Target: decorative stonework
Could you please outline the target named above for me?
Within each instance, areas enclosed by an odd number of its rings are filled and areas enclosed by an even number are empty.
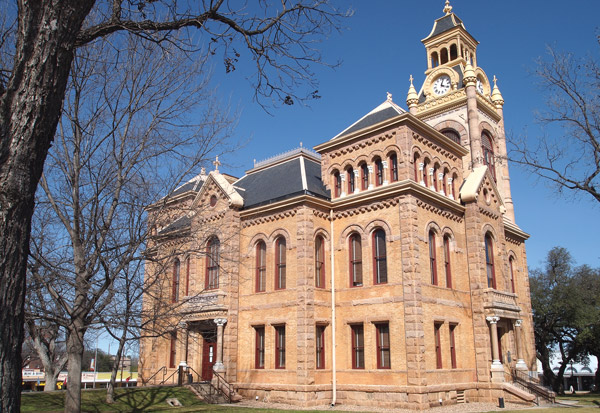
[[[456,222],[460,223],[463,221],[463,217],[452,212],[448,210],[446,210],[425,202],[417,198],[416,202],[419,207],[427,211],[432,212],[436,214],[449,219]]]
[[[337,212],[334,214],[335,219],[339,219],[345,217],[349,217],[362,214],[369,212],[383,209],[392,207],[398,204],[400,198],[394,198],[392,199],[374,202],[368,205]]]
[[[456,161],[458,160],[457,156],[450,152],[444,149],[438,145],[418,134],[413,132],[413,139],[418,142],[422,145],[428,147],[443,156],[448,158],[452,161]]]
[[[248,219],[243,221],[242,226],[244,228],[250,227],[250,226],[262,224],[279,220],[286,218],[289,218],[295,216],[297,212],[297,208],[270,215],[262,216],[256,218]]]
[[[365,139],[355,143],[349,146],[342,148],[330,153],[331,160],[337,157],[352,153],[353,152],[362,150],[367,147],[386,140],[390,139],[394,137],[396,133],[395,131],[388,131],[390,132],[381,133],[370,139]]]

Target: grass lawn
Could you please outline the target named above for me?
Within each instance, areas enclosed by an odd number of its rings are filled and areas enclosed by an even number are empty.
[[[575,394],[573,395],[569,394],[562,396],[557,396],[557,401],[569,401],[567,402],[578,401],[577,405],[582,406],[592,406],[597,408],[600,407],[600,393],[596,392],[597,393],[587,393]]]

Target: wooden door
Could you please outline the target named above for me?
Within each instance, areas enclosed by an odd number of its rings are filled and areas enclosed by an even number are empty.
[[[216,360],[216,342],[209,340],[205,339],[203,340],[202,363],[202,381],[208,381],[212,380],[213,372],[213,366]]]

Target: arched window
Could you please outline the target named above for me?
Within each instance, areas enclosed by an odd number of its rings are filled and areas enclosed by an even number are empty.
[[[386,248],[385,233],[382,229],[378,229],[373,232],[373,257],[374,279],[374,284],[380,284],[387,283],[387,265]]]
[[[432,181],[433,188],[437,193],[439,185],[438,184],[438,178],[439,164],[435,163],[433,168]]]
[[[509,261],[510,278],[511,286],[511,291],[512,293],[516,293],[515,285],[514,272],[514,258],[510,256]]]
[[[460,135],[456,130],[448,128],[441,130],[442,134],[458,144],[460,144]]]
[[[180,263],[179,259],[175,259],[173,266],[172,290],[172,300],[170,300],[174,303],[178,301],[179,299],[179,293],[180,271]]]
[[[375,161],[376,181],[376,186],[381,186],[383,183],[384,179],[383,164],[380,158],[377,158]]]
[[[433,52],[431,55],[432,67],[437,67],[439,64],[439,59],[438,54],[437,52]]]
[[[494,163],[494,158],[493,141],[491,137],[487,131],[483,131],[481,136],[483,161],[490,171],[494,180],[496,180],[495,168]]]
[[[342,188],[341,189],[342,185],[341,177],[340,173],[336,170],[333,175],[334,181],[334,194],[335,198],[340,197]]]
[[[420,157],[418,153],[415,153],[414,156],[414,178],[416,182],[420,182],[419,169]]]
[[[256,250],[256,292],[264,292],[266,288],[266,245],[264,241],[260,241],[257,243]]]
[[[488,288],[496,289],[496,283],[494,262],[493,249],[493,245],[491,236],[488,232],[485,237],[485,252],[486,262],[487,278]]]
[[[356,189],[355,182],[355,176],[354,171],[352,167],[351,167],[347,169],[348,190],[348,194],[351,194],[355,192],[355,187]]]
[[[369,183],[369,172],[368,167],[366,163],[362,163],[360,167],[361,173],[361,190],[365,190],[368,189]]]
[[[349,264],[350,270],[350,283],[351,287],[363,286],[362,261],[362,255],[361,238],[359,234],[355,233],[350,236],[349,241],[349,256],[350,260]]]
[[[286,289],[286,241],[284,237],[278,237],[275,244],[275,277],[276,275],[275,284],[275,289]]]
[[[456,44],[452,44],[450,47],[450,60],[452,60],[457,59],[458,55],[457,47]]]
[[[324,240],[322,236],[317,236],[315,240],[315,286],[319,288],[325,288],[325,259]]]
[[[219,239],[215,237],[211,238],[207,244],[206,251],[206,265],[205,288],[208,289],[214,289],[218,288],[219,284],[219,250],[220,244]]]
[[[425,187],[428,187],[428,169],[430,162],[428,158],[425,158],[423,164],[423,168],[422,179]]]
[[[447,48],[443,48],[440,52],[441,62],[441,64],[444,64],[448,62],[448,52]]]
[[[390,182],[394,182],[398,181],[398,166],[397,155],[394,153],[392,153],[389,158],[390,166]]]
[[[450,253],[450,237],[446,234],[443,239],[444,249],[444,263],[446,279],[446,288],[452,288],[451,266]]]
[[[449,170],[446,168],[444,168],[442,180],[442,186],[444,195],[448,196],[449,195],[448,188],[449,190],[448,186]]]
[[[453,199],[458,200],[459,195],[457,191],[457,183],[458,177],[456,173],[455,172],[452,176],[452,183],[451,187],[452,195]]]
[[[436,256],[436,250],[435,233],[432,229],[429,232],[429,259],[430,263],[431,285],[438,285],[437,271]]]

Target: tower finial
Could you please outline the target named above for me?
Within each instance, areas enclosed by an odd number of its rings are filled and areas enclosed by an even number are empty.
[[[452,11],[452,6],[450,4],[449,0],[446,0],[444,10],[443,8],[443,12],[447,15],[449,15]]]
[[[215,167],[215,172],[219,172],[219,170],[218,169],[221,164],[222,163],[218,160],[218,156],[216,156],[216,160],[212,162]]]
[[[386,100],[390,102],[392,101],[392,94],[389,92],[387,92],[387,98]]]

